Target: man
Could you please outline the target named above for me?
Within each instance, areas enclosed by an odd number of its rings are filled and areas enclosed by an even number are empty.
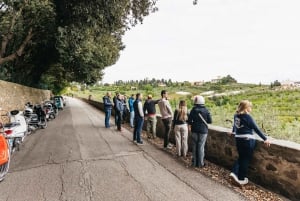
[[[130,116],[130,127],[133,128],[134,126],[133,121],[134,123],[134,111],[133,104],[135,100],[134,99],[134,94],[132,94],[130,98],[129,97],[128,101]]]
[[[124,111],[123,96],[124,95],[118,94],[116,102],[115,111],[116,111],[115,116],[117,120],[116,122],[117,126],[117,130],[120,131],[122,131],[122,126],[121,128],[123,113]]]
[[[111,92],[107,92],[106,96],[103,97],[103,101],[105,114],[105,127],[108,128],[110,127],[110,121],[111,113],[113,105],[113,103],[111,101]]]
[[[147,133],[149,140],[150,138],[155,139],[156,137],[156,123],[157,125],[156,110],[155,105],[157,104],[159,100],[152,100],[152,96],[153,95],[149,94],[147,100],[145,101],[143,109],[144,109],[144,114],[146,115],[147,121]],[[151,134],[152,132],[152,136]]]
[[[134,106],[135,120],[134,130],[133,135],[133,140],[137,142],[138,145],[142,145],[143,143],[141,136],[142,128],[143,128],[144,118],[143,108],[141,100],[142,100],[142,94],[138,93],[136,95],[136,99],[133,106]]]
[[[158,104],[160,111],[163,124],[165,128],[164,141],[164,146],[165,150],[167,148],[169,149],[173,147],[171,146],[173,145],[169,144],[169,136],[171,131],[172,117],[172,109],[170,104],[167,98],[168,96],[167,92],[166,90],[162,90],[161,93],[161,100],[159,100]]]
[[[119,96],[119,92],[116,92],[116,94],[113,98],[114,109],[115,113],[115,125],[117,125],[118,120],[118,116],[116,115],[117,113],[116,107],[117,105],[117,97]]]

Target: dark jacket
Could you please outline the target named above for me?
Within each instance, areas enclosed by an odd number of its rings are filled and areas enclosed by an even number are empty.
[[[118,113],[122,113],[124,110],[124,108],[123,101],[117,98],[116,101],[116,107],[115,108]]]
[[[149,99],[145,101],[143,108],[145,114],[150,115],[156,114],[156,111],[155,104],[157,104],[159,100],[153,101],[155,100]]]
[[[241,135],[248,134],[254,135],[253,131],[254,131],[264,140],[268,139],[266,137],[260,130],[253,119],[249,114],[235,114],[234,117],[233,133],[237,136],[237,135]]]
[[[110,98],[111,97],[105,96],[103,98],[104,109],[112,109],[112,105],[113,105]]]
[[[140,103],[138,102],[142,102],[138,99],[136,99],[133,104],[134,110],[135,118],[143,118],[143,114],[140,114],[138,104]]]
[[[210,113],[207,108],[203,105],[195,105],[192,109],[189,115],[188,122],[191,126],[191,132],[203,134],[207,134],[208,132],[208,128],[199,115],[199,113],[200,113],[208,125],[212,123],[212,119]]]

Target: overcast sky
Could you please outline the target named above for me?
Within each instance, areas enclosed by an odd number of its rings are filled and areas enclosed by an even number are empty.
[[[208,81],[217,77],[230,75],[242,83],[262,83],[269,84],[276,80],[282,81],[289,80],[300,81],[300,0],[199,0],[198,5],[194,6],[191,0],[158,0],[159,11],[145,18],[144,23],[135,27],[126,33],[123,39],[126,46],[116,64],[105,69],[103,83],[112,83],[117,80],[138,80],[146,78],[169,79],[176,81]]]

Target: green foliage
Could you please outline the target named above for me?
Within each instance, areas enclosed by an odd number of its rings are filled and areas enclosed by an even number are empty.
[[[120,51],[124,49],[122,41],[122,37],[125,31],[139,23],[143,22],[144,17],[157,10],[155,6],[156,0],[142,0],[138,1],[124,0],[111,1],[103,0],[29,0],[12,1],[5,0],[0,3],[0,40],[2,44],[0,55],[0,79],[11,81],[32,86],[46,86],[50,89],[58,91],[65,87],[68,82],[76,81],[81,83],[92,84],[102,79],[103,74],[102,72],[105,67],[112,65],[118,60]]]

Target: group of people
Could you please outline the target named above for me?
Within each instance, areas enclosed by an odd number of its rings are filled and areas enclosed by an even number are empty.
[[[163,145],[164,149],[169,149],[173,146],[168,142],[172,128],[175,134],[176,148],[176,152],[179,157],[187,158],[188,146],[188,134],[191,133],[192,145],[192,165],[195,167],[204,167],[205,147],[208,131],[208,124],[212,124],[212,117],[205,105],[205,100],[203,96],[198,95],[194,97],[194,105],[189,112],[185,99],[180,101],[178,106],[173,113],[168,97],[167,90],[161,90],[161,98],[157,100],[153,100],[152,95],[148,94],[146,102],[142,103],[143,95],[140,93],[133,95],[128,99],[128,103],[130,116],[129,120],[130,125],[133,129],[133,141],[139,145],[143,144],[141,133],[145,119],[147,122],[147,138],[156,139],[156,103],[160,111],[161,118],[164,128],[164,141]],[[234,117],[233,131],[227,134],[235,136],[236,145],[239,156],[233,167],[230,177],[239,185],[243,185],[248,183],[247,170],[252,157],[255,146],[255,141],[254,131],[262,138],[267,146],[271,145],[265,134],[260,131],[254,120],[250,115],[252,104],[249,100],[244,100],[240,102]],[[112,103],[110,91],[103,98],[105,117],[105,127],[109,129],[110,125],[109,121],[112,109],[115,108],[116,115],[115,116],[117,129],[121,131],[121,124],[126,103],[120,94],[117,93]]]

